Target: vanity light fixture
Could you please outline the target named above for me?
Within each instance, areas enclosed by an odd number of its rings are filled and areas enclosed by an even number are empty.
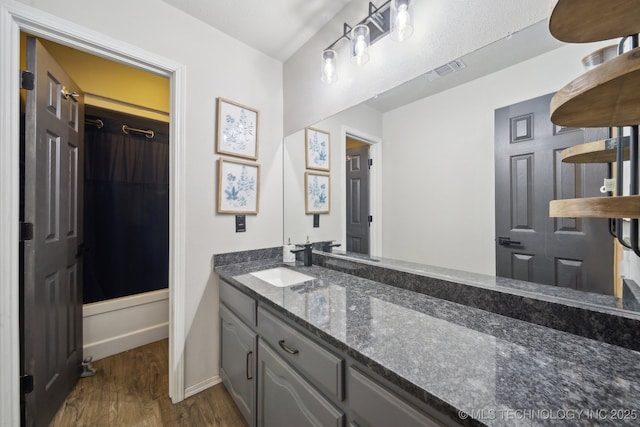
[[[369,2],[369,8],[368,15],[353,27],[344,22],[342,35],[322,52],[321,75],[322,82],[329,84],[337,81],[338,76],[337,71],[338,55],[335,47],[344,39],[350,40],[350,52],[351,62],[360,66],[369,61],[369,47],[389,33],[395,34],[392,38],[397,41],[405,41],[413,32],[413,0],[387,0],[380,7],[376,7],[373,3]]]

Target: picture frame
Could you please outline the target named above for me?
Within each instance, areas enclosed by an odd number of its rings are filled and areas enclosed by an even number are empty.
[[[217,105],[217,135],[216,152],[222,154],[245,158],[254,160],[258,160],[259,111],[250,107],[219,97]]]
[[[258,214],[259,210],[260,188],[260,164],[233,159],[227,159],[221,157],[218,161],[218,189],[217,212],[221,214]]]
[[[309,127],[305,129],[305,155],[306,169],[312,169],[317,170],[330,171],[330,133],[316,128]]]
[[[305,172],[305,212],[308,214],[313,214],[330,213],[330,202],[331,198],[330,185],[331,184],[330,175],[326,173]]]

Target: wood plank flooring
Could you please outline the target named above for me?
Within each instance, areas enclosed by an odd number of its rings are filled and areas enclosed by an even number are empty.
[[[168,340],[162,340],[94,362],[93,366],[98,369],[94,377],[81,378],[58,412],[49,427],[99,427],[106,426],[131,427],[174,426],[195,427],[204,426],[227,427],[247,427],[246,423],[222,383],[208,389],[177,404],[172,404],[168,396]]]

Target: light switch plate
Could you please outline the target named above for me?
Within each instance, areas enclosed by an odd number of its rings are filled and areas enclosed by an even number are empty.
[[[235,220],[236,226],[236,232],[246,232],[246,216],[244,215],[236,215],[236,222]]]

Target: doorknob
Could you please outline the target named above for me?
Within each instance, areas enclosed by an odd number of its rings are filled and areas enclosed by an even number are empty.
[[[503,246],[520,245],[521,245],[521,242],[519,241],[515,241],[510,239],[510,237],[498,237],[498,244]]]
[[[70,92],[67,88],[63,86],[61,90],[61,92],[64,98],[67,99],[70,97],[75,100],[80,96],[79,93],[75,92]]]

